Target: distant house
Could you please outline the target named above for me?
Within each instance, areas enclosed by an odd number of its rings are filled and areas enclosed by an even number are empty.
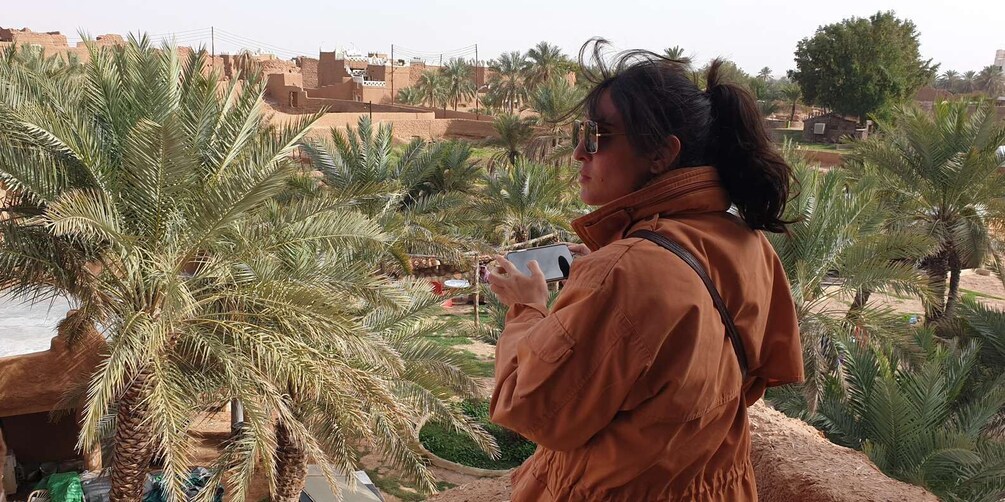
[[[928,111],[932,110],[934,103],[952,100],[955,96],[952,92],[942,89],[937,89],[930,86],[926,86],[919,89],[914,96],[914,100],[919,106]]]
[[[806,119],[803,123],[803,141],[813,143],[838,143],[843,137],[863,137],[865,129],[861,132],[857,121],[832,112]]]

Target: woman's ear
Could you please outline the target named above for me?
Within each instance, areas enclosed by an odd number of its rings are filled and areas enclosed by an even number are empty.
[[[668,135],[662,146],[654,152],[650,172],[654,175],[660,175],[670,170],[677,162],[679,158],[681,150],[681,144],[679,138],[674,135]]]

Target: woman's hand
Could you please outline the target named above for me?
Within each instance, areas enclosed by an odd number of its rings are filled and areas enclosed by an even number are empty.
[[[497,264],[496,269],[489,274],[490,289],[503,303],[510,307],[517,303],[524,304],[547,304],[549,293],[544,275],[536,261],[529,261],[528,266],[531,272],[530,276],[522,274],[513,264],[501,256],[496,256],[495,260]]]
[[[575,257],[583,257],[589,255],[591,251],[587,245],[580,243],[564,243],[569,249],[571,254]]]

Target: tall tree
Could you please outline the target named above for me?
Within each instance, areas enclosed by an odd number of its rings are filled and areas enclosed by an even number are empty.
[[[558,77],[563,77],[569,71],[569,61],[558,46],[542,41],[528,51],[527,56],[529,60],[525,81],[528,88],[533,89]]]
[[[535,120],[529,117],[522,118],[517,115],[507,114],[497,116],[494,120],[493,125],[500,137],[497,144],[503,146],[504,150],[501,156],[505,157],[509,165],[515,165],[520,156],[522,151],[535,134],[534,124]]]
[[[584,94],[583,89],[570,85],[564,78],[556,77],[550,81],[537,87],[530,96],[530,107],[537,112],[540,125],[544,126],[545,133],[536,139],[537,146],[531,149],[538,151],[537,158],[555,161],[555,157],[570,158],[571,150],[565,151],[561,148],[567,144],[566,139],[570,138],[569,127],[575,118],[570,115],[574,108],[581,100]]]
[[[757,78],[763,81],[769,81],[772,77],[772,73],[770,67],[764,67],[757,73]]]
[[[262,80],[251,74],[246,82],[219,83],[215,74],[205,75],[204,51],[182,62],[173,47],[153,48],[147,39],[131,39],[122,47],[92,48],[81,78],[60,78],[0,60],[0,180],[9,191],[0,226],[0,281],[25,298],[69,294],[80,306],[63,324],[69,336],[96,323],[106,327],[110,353],[89,381],[80,444],[86,450],[100,443],[110,421],[114,427],[111,501],[139,501],[151,459],[161,458],[172,496],[181,500],[191,464],[193,412],[238,398],[245,404],[245,426],[216,463],[210,490],[225,479],[235,500],[243,500],[256,467],[261,466],[276,489],[275,500],[297,500],[297,482],[309,454],[332,481],[335,470],[353,470],[355,454],[346,444],[369,444],[380,449],[427,488],[432,488],[431,476],[412,446],[414,419],[431,411],[490,446],[485,435],[438,399],[440,389],[474,389],[458,372],[457,360],[439,356],[403,330],[429,318],[410,314],[418,307],[438,304],[420,285],[399,284],[372,272],[394,238],[357,207],[356,193],[330,191],[309,199],[290,195],[292,190],[318,190],[317,179],[301,170],[291,155],[318,115],[271,127],[262,112]]]
[[[948,70],[939,76],[936,82],[936,87],[953,92],[958,92],[958,87],[960,80],[960,73],[954,70]]]
[[[990,65],[985,67],[977,74],[975,83],[977,89],[985,93],[993,99],[1005,94],[1005,73],[1000,66]]]
[[[473,98],[475,94],[474,72],[473,67],[464,60],[459,58],[453,58],[442,69],[442,74],[445,81],[444,85],[445,89],[446,99],[451,102],[455,111],[456,111],[460,101]]]
[[[932,241],[923,234],[900,229],[886,229],[887,214],[877,194],[878,178],[850,179],[847,172],[835,169],[822,173],[788,144],[783,149],[783,154],[793,170],[800,189],[786,208],[786,218],[795,221],[785,234],[769,234],[768,238],[780,258],[789,280],[799,322],[805,368],[805,383],[771,391],[768,396],[778,408],[791,415],[804,417],[817,409],[829,373],[838,367],[839,355],[836,351],[836,342],[854,333],[862,341],[893,341],[905,335],[907,325],[898,317],[865,301],[858,307],[847,303],[858,291],[866,290],[925,296],[928,283],[912,262],[932,249]]]
[[[421,101],[425,106],[433,108],[441,106],[445,108],[448,101],[447,84],[447,80],[439,71],[432,69],[426,69],[420,76],[415,86],[422,97]]]
[[[918,33],[913,22],[896,18],[893,12],[880,12],[868,18],[851,18],[838,23],[820,27],[813,36],[800,41],[795,52],[796,70],[790,72],[790,77],[799,84],[807,102],[828,107],[840,113],[859,117],[863,122],[868,115],[909,99],[919,87],[930,81],[938,66],[920,58]]]
[[[925,328],[915,334],[912,351],[903,355],[872,345],[865,345],[849,339],[839,345],[842,362],[841,369],[829,375],[825,394],[818,413],[808,419],[836,443],[861,450],[887,475],[926,488],[941,499],[989,502],[999,501],[1005,491],[1005,444],[997,422],[1005,403],[1005,378],[982,379],[978,361],[980,353],[976,344],[945,344]]]
[[[526,241],[548,233],[558,233],[564,236],[570,230],[569,223],[577,214],[575,204],[568,190],[571,176],[556,175],[556,167],[540,164],[522,159],[508,169],[496,171],[486,177],[485,196],[473,201],[472,212],[481,215],[484,224],[487,240],[498,245],[507,245]]]
[[[691,67],[693,63],[693,58],[689,56],[685,55],[685,49],[678,45],[664,49],[663,55],[672,60],[676,61],[684,67],[685,71],[691,71]]]
[[[937,237],[939,247],[921,261],[921,266],[929,276],[935,300],[926,304],[926,322],[933,323],[951,317],[959,296],[961,269],[978,267],[993,248],[994,234],[990,231],[1002,221],[1001,201],[1005,199],[1005,180],[996,151],[1005,141],[1005,126],[998,121],[993,105],[984,101],[971,111],[968,102],[936,102],[931,113],[912,108],[898,111],[893,125],[885,127],[885,134],[857,145],[856,156],[865,162],[865,167],[882,178],[885,191],[881,198],[893,207],[891,212],[899,226],[916,228],[922,233]],[[996,252],[993,257],[1001,260]]]
[[[780,93],[787,103],[791,103],[790,116],[789,121],[794,121],[797,105],[802,97],[802,92],[798,84],[793,83],[789,83],[782,86]]]
[[[974,93],[977,89],[977,72],[973,70],[967,70],[961,77],[961,92],[966,93]]]
[[[518,51],[513,51],[500,55],[499,59],[490,62],[489,67],[494,73],[489,82],[489,92],[503,106],[507,108],[510,114],[514,114],[514,108],[519,106],[527,100],[527,90],[524,80],[529,65],[525,55]]]

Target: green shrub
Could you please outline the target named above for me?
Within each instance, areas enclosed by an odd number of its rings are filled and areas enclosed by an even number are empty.
[[[495,461],[478,448],[471,439],[438,422],[427,423],[420,432],[420,441],[427,450],[444,459],[471,467],[502,470],[519,466],[536,450],[536,444],[505,428],[491,423],[489,419],[489,402],[482,400],[466,400],[459,404],[464,414],[476,420],[495,438],[502,456]]]

